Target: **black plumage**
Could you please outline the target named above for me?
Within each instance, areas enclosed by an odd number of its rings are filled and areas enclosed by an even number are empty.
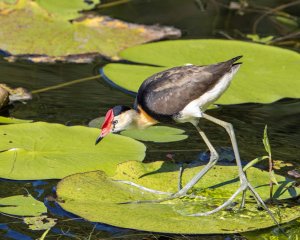
[[[132,109],[126,106],[120,105],[116,105],[118,106],[115,106],[112,108],[114,116],[117,116],[126,111]]]
[[[242,56],[238,56],[225,62],[204,66],[189,65],[176,67],[157,73],[146,79],[140,87],[136,98],[135,109],[139,106],[148,114],[155,119],[159,121],[167,121],[189,104],[192,101],[198,98],[215,86],[222,77],[231,70],[232,66],[241,63],[235,63]]]

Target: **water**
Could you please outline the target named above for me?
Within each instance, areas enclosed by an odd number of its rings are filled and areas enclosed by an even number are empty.
[[[209,112],[214,116],[232,123],[235,128],[242,158],[246,162],[254,158],[265,154],[261,139],[264,127],[267,123],[274,159],[281,159],[295,166],[277,171],[286,175],[289,169],[300,169],[299,155],[300,129],[299,123],[300,115],[300,100],[290,99],[285,99],[278,102],[266,105],[258,104],[248,104],[229,106],[223,106]],[[234,29],[244,32],[251,32],[251,24],[257,17],[258,13],[249,13],[243,16],[233,14],[220,6],[228,1],[201,1],[208,6],[205,12],[192,0],[140,1],[136,0],[117,6],[109,8],[99,8],[94,11],[98,13],[137,23],[171,25],[182,29],[184,34],[183,38],[219,38],[224,36],[219,33],[222,31],[234,36],[240,36]],[[133,98],[109,86],[103,79],[99,78],[63,88],[34,95],[32,100],[26,104],[16,103],[4,113],[14,117],[39,121],[56,122],[71,125],[85,125],[92,119],[104,115],[108,108],[118,104],[132,105]],[[30,192],[33,196],[47,204],[51,216],[59,219],[58,223],[48,235],[47,239],[70,239],[74,238],[81,239],[108,239],[112,238],[131,239],[167,239],[174,238],[181,240],[181,236],[168,236],[112,227],[102,224],[96,224],[80,220],[70,220],[77,217],[62,211],[48,196],[55,196],[55,190],[56,180],[34,181],[12,181],[2,180],[0,195],[2,197]],[[0,81],[14,87],[22,86],[31,91],[53,85],[98,74],[99,69],[107,62],[101,61],[90,64],[34,64],[26,62],[10,63],[0,58]],[[201,160],[199,156],[204,154],[206,149],[204,145],[193,128],[186,124],[179,126],[186,130],[190,137],[185,141],[167,144],[146,143],[148,150],[145,162],[165,158],[168,153],[175,153],[175,160],[182,161]],[[41,236],[42,232],[28,230],[26,225],[19,219],[0,215],[1,222],[6,224],[0,226],[1,239],[35,239]],[[201,120],[202,127],[213,143],[221,153],[221,157],[227,154],[232,155],[228,149],[230,145],[226,131],[212,124]],[[265,36],[277,33],[276,27],[269,22],[260,25],[259,30]],[[218,236],[189,236],[183,239],[234,239],[235,235],[220,235]],[[260,4],[268,4],[273,7],[285,1],[255,1]],[[290,8],[290,13],[299,14],[299,7]]]

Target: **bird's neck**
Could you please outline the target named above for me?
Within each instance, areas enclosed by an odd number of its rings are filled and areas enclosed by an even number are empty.
[[[129,114],[131,115],[132,122],[131,126],[137,128],[143,129],[156,124],[159,122],[157,121],[146,113],[142,108],[138,107],[138,111],[137,111],[133,109],[129,110],[128,113]]]

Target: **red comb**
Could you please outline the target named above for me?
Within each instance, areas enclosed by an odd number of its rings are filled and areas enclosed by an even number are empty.
[[[110,126],[111,122],[112,121],[114,116],[113,111],[111,108],[106,114],[105,119],[102,125],[101,129],[105,129]]]

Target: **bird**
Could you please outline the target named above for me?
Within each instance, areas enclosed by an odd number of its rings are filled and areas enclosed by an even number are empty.
[[[192,124],[197,130],[207,146],[210,152],[210,159],[206,166],[198,173],[184,186],[176,192],[162,199],[145,201],[136,201],[136,203],[159,202],[182,197],[215,165],[219,157],[217,152],[202,129],[199,126],[199,119],[202,118],[221,126],[225,129],[230,138],[238,170],[240,182],[240,186],[231,197],[218,207],[210,211],[191,214],[189,216],[207,216],[219,211],[232,204],[233,200],[238,194],[242,193],[241,209],[245,206],[245,192],[249,189],[257,203],[264,208],[276,223],[278,223],[273,214],[253,187],[248,180],[241,163],[239,152],[234,130],[232,124],[221,120],[210,115],[205,112],[209,106],[215,102],[228,88],[234,76],[238,71],[242,64],[239,60],[243,56],[238,56],[225,61],[209,65],[197,65],[189,64],[175,67],[156,73],[145,80],[140,86],[136,96],[133,108],[121,105],[116,106],[107,111],[104,122],[101,127],[101,132],[96,141],[97,145],[108,133],[117,133],[124,130],[132,128],[138,128],[143,129],[158,123],[183,123],[188,122]],[[133,187],[139,185],[132,183]]]

